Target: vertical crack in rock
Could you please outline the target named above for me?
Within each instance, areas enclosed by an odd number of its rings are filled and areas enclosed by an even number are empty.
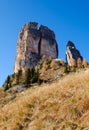
[[[41,44],[42,36],[40,36],[40,39],[38,45],[38,54],[40,57],[41,53]]]

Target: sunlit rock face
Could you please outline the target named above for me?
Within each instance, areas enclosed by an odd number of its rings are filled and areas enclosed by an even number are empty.
[[[34,22],[30,22],[26,24],[22,27],[22,28],[19,35],[18,39],[17,48],[17,53],[15,62],[14,71],[15,73],[19,71],[18,70],[22,69],[23,71],[26,68],[32,67],[37,65],[37,64],[41,58],[45,55],[46,58],[50,57],[54,58],[54,59],[58,57],[58,46],[56,41],[54,32],[47,27],[42,25],[38,28],[38,23]]]
[[[73,42],[69,41],[67,44],[66,49],[66,60],[69,66],[72,66],[72,61],[73,59],[77,61],[80,57],[81,60],[83,60],[83,58],[80,53],[79,50],[77,50]]]

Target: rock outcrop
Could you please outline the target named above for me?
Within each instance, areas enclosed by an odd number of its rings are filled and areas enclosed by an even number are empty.
[[[73,44],[70,40],[67,44],[66,49],[67,47],[66,52],[66,60],[69,66],[72,66],[72,61],[74,60],[77,61],[80,57],[81,62],[83,59],[83,58],[80,53],[76,48],[74,44],[74,42]]]
[[[42,25],[38,28],[38,23],[34,22],[30,22],[26,24],[22,27],[22,28],[19,35],[17,46],[17,53],[15,63],[14,71],[15,73],[19,71],[18,70],[22,69],[23,71],[26,68],[32,67],[37,65],[38,61],[45,55],[46,58],[50,57],[55,58],[59,57],[58,56],[58,48],[57,43],[55,39],[55,35],[54,32],[47,27]]]

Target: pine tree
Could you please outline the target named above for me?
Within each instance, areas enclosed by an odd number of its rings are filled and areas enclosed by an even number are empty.
[[[8,75],[4,85],[4,91],[9,90],[7,89],[11,88],[12,84],[11,86],[10,76]]]
[[[39,69],[35,70],[34,69],[33,77],[32,75],[31,82],[34,83],[38,82],[39,76]]]
[[[9,83],[10,81],[10,76],[8,74],[6,81],[6,83]]]
[[[25,84],[30,84],[31,72],[29,68],[25,71]]]
[[[22,74],[22,70],[18,70],[18,73],[15,74],[16,82],[16,84],[19,84],[21,79]]]

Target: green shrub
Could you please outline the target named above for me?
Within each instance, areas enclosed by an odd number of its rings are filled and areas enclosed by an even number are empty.
[[[31,79],[31,83],[36,83],[38,81],[38,77],[36,76],[35,76]]]
[[[38,85],[41,85],[42,81],[43,82],[39,77],[37,81]]]
[[[76,72],[76,68],[74,66],[72,69],[72,72]]]
[[[64,67],[64,73],[69,73],[70,71],[70,67],[66,65]]]

